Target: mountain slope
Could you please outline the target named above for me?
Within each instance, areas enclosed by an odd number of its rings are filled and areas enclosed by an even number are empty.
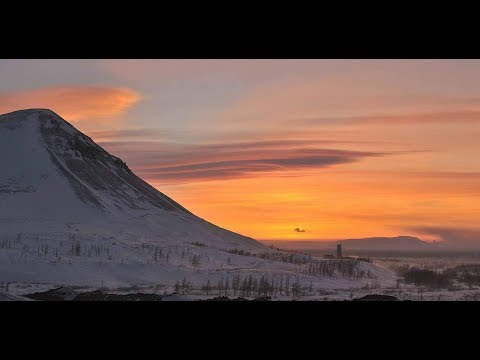
[[[197,241],[222,248],[263,248],[261,244],[252,239],[215,226],[197,217],[135,175],[122,160],[110,154],[51,110],[33,109],[18,111],[0,116],[0,222],[2,226],[0,238],[20,233],[39,234],[78,231],[84,234],[90,232],[118,237],[125,233],[129,233],[179,241]]]
[[[0,301],[31,301],[31,300],[27,298],[22,296],[18,296],[13,294],[8,293],[5,291],[0,289]]]

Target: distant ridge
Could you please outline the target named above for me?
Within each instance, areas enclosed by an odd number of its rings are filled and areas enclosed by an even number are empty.
[[[408,236],[399,236],[395,237],[377,237],[353,239],[320,241],[293,241],[267,240],[263,241],[266,245],[270,246],[294,249],[334,249],[337,244],[341,244],[346,250],[350,249],[355,250],[379,250],[404,251],[429,250],[437,248],[435,244],[428,243],[416,237]]]
[[[425,250],[433,248],[432,244],[426,242],[416,237],[408,236],[398,236],[396,237],[377,237],[354,239],[348,239],[336,242],[341,244],[348,249],[377,250]]]

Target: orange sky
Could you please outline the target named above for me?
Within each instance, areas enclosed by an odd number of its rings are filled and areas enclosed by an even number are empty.
[[[0,77],[6,80],[0,86],[0,113],[27,107],[49,107],[73,123],[112,153],[123,158],[138,175],[201,217],[221,226],[258,239],[314,240],[406,235],[415,235],[427,240],[477,240],[480,227],[480,141],[480,60],[105,60],[0,60]]]

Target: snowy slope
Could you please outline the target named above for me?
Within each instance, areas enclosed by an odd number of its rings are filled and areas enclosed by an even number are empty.
[[[3,290],[0,289],[0,301],[31,301],[31,300],[25,297],[20,296],[8,293]]]
[[[74,232],[102,234],[117,237],[130,233],[178,241],[197,241],[222,248],[240,248],[259,249],[264,246],[254,240],[217,227],[199,218],[133,174],[121,159],[109,154],[90,139],[50,110],[24,110],[0,116],[0,213],[1,235]]]

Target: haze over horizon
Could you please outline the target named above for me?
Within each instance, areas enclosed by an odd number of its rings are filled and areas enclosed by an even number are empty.
[[[122,158],[135,173],[197,215],[220,226],[254,238],[299,241],[410,235],[427,241],[440,240],[461,243],[479,243],[480,177],[478,155],[480,148],[480,60],[0,60],[0,114],[27,108],[50,108],[113,154]]]

